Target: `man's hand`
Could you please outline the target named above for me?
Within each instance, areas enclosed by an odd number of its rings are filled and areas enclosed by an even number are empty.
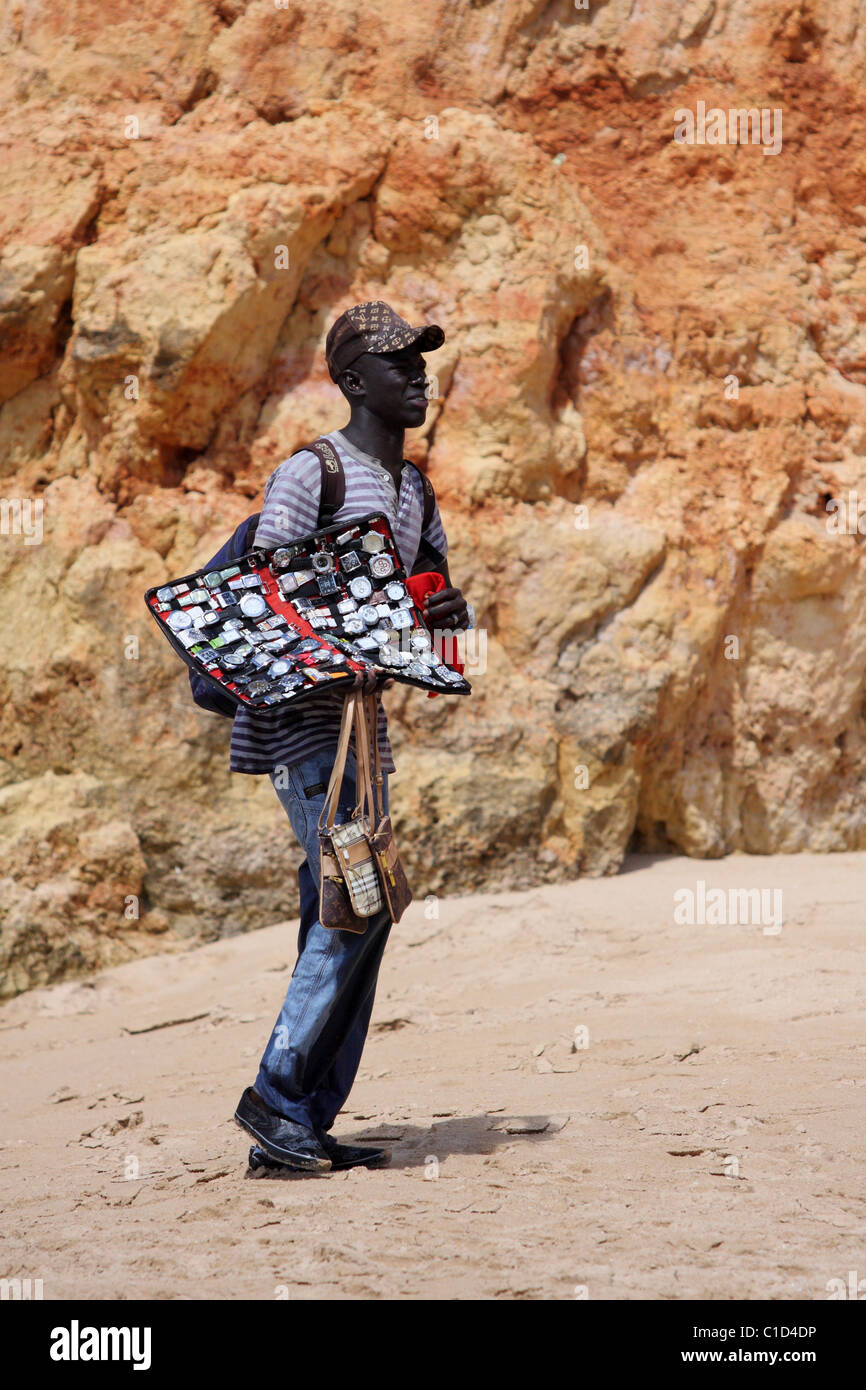
[[[425,603],[424,615],[430,629],[464,629],[468,622],[468,604],[459,588],[447,587],[429,595]]]
[[[365,695],[372,694],[379,688],[386,689],[391,687],[394,683],[392,677],[384,677],[382,673],[368,669],[356,673],[352,687]]]

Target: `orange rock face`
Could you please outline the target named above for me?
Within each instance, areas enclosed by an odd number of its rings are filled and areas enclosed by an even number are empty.
[[[258,501],[272,467],[307,440],[346,421],[321,353],[329,322],[352,301],[383,297],[411,319],[441,322],[448,341],[429,361],[438,399],[407,449],[433,478],[451,544],[451,573],[477,607],[485,659],[468,702],[389,691],[398,833],[418,897],[617,871],[628,845],[712,856],[866,846],[862,536],[866,531],[866,287],[862,37],[853,0],[828,7],[717,0],[532,5],[525,0],[317,7],[275,0],[36,6],[10,0],[0,30],[0,457],[7,616],[0,743],[0,817],[7,882],[0,914],[5,994],[176,940],[245,931],[296,909],[293,841],[269,785],[228,774],[228,723],[190,704],[185,671],[146,619],[142,591],[205,560]]]

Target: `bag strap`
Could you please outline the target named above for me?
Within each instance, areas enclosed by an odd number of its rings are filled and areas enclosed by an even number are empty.
[[[327,439],[321,437],[305,447],[319,459],[321,474],[321,486],[317,529],[329,525],[336,514],[344,504],[346,487],[344,469],[338,453]]]
[[[351,691],[345,699],[336,755],[318,824],[319,831],[330,831],[335,823],[335,819],[347,756],[351,732],[356,715],[357,696]]]
[[[372,780],[375,798],[375,819],[377,823],[384,815],[383,797],[382,793],[383,779],[378,733],[378,696],[374,693],[364,698],[368,701],[368,719],[372,735],[373,757],[373,769]]]
[[[423,492],[423,502],[422,533],[427,530],[432,520],[436,501],[433,486],[428,476],[415,464],[410,460],[404,460],[404,464],[408,464],[416,473],[421,480]]]
[[[356,814],[369,817],[370,829],[375,830],[377,819],[372,787],[370,765],[370,732],[368,720],[369,697],[359,695],[356,700],[355,735],[356,763],[357,770],[356,787],[357,804]]]

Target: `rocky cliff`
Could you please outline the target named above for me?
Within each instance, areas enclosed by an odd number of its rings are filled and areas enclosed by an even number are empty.
[[[0,32],[0,455],[6,607],[0,764],[5,993],[175,941],[247,930],[296,909],[295,850],[270,786],[227,773],[227,723],[189,703],[185,671],[147,619],[142,591],[205,560],[252,509],[277,461],[346,414],[321,358],[332,317],[352,301],[383,297],[413,320],[442,323],[448,343],[431,361],[439,396],[409,450],[433,478],[451,543],[451,573],[475,603],[487,642],[471,700],[389,691],[398,832],[419,896],[616,872],[629,845],[698,854],[852,849],[866,846],[864,680],[866,650],[858,492],[866,498],[866,374],[863,99],[866,17],[861,1],[669,0],[461,0],[312,7],[289,0],[117,0],[48,7],[9,0]],[[693,141],[674,135],[694,112]]]

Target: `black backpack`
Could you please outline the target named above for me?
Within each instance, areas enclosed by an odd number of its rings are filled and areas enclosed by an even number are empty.
[[[328,526],[345,502],[345,477],[340,457],[328,441],[320,438],[311,445],[302,446],[317,455],[321,469],[321,489],[316,530]],[[233,718],[238,707],[222,693],[217,682],[190,668],[189,679],[193,700],[202,709]],[[260,513],[255,513],[239,525],[229,539],[202,569],[231,564],[239,557],[252,549]],[[426,530],[432,518],[435,504],[434,490],[427,476],[415,465],[410,465],[416,468],[422,479],[424,491],[424,505],[422,531]],[[443,558],[422,540],[418,556],[436,565]]]

